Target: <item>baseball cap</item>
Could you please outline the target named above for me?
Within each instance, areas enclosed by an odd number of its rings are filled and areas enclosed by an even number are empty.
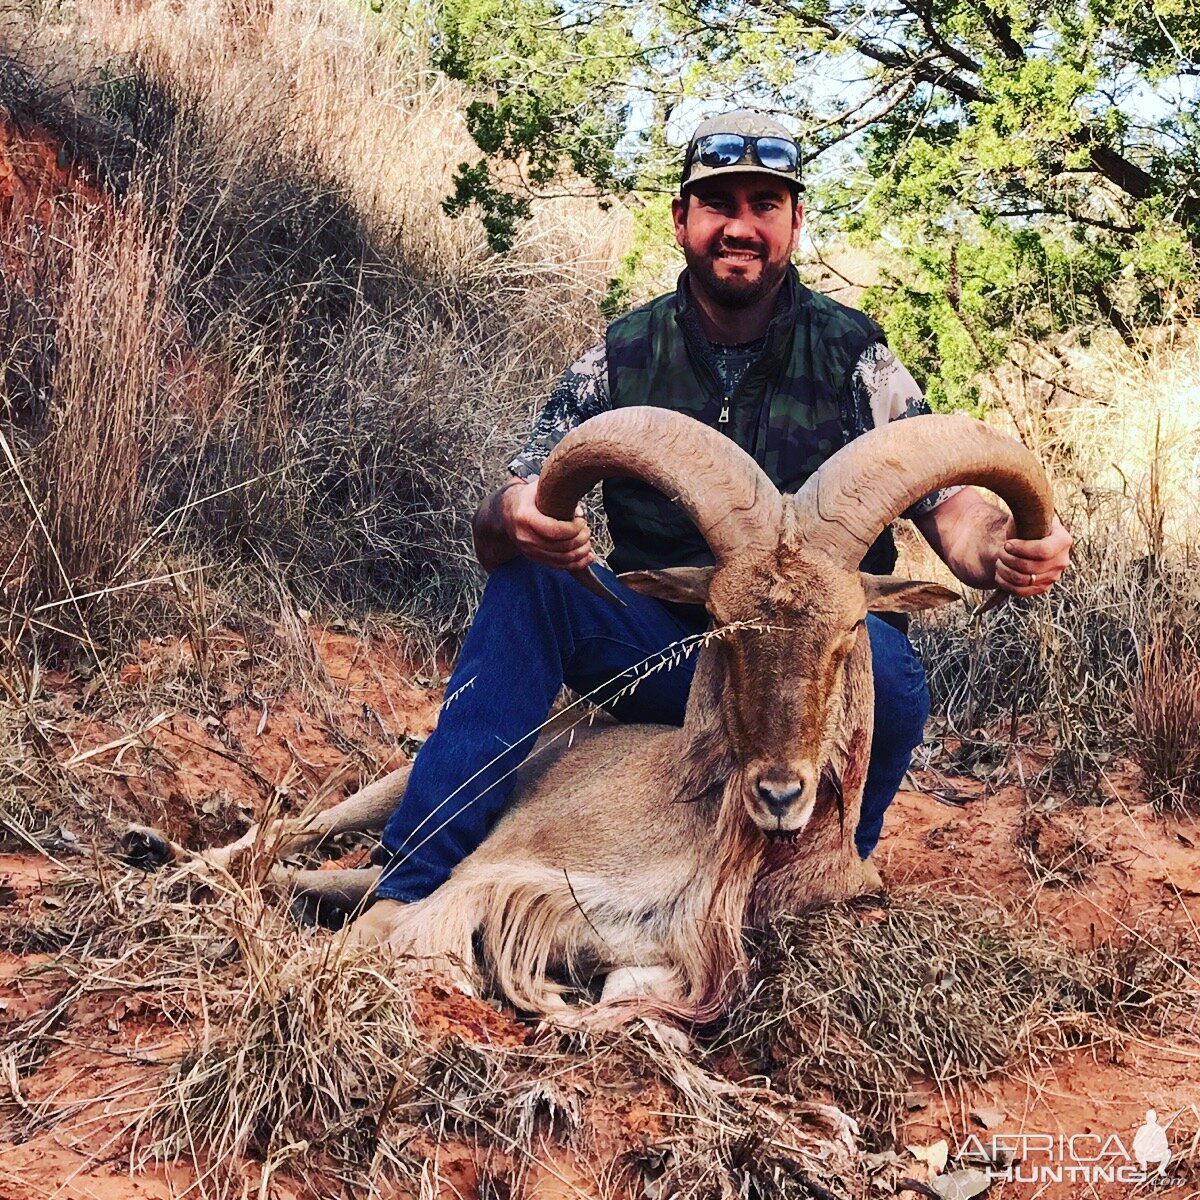
[[[800,176],[799,152],[793,135],[780,123],[760,113],[749,110],[738,110],[704,120],[693,133],[685,155],[680,187],[681,194],[694,183],[725,171],[766,174],[786,180],[800,192],[805,191]]]

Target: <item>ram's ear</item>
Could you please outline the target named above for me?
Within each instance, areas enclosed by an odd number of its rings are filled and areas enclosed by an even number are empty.
[[[960,594],[939,584],[931,582],[901,580],[890,576],[878,576],[860,573],[867,599],[867,611],[906,613],[936,608],[962,599]]]
[[[714,567],[682,567],[657,570],[628,572],[617,576],[621,583],[640,593],[673,602],[702,605],[706,603]]]

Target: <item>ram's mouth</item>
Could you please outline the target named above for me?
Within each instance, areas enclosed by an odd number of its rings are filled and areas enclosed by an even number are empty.
[[[797,841],[802,831],[801,829],[790,830],[786,830],[776,829],[764,831],[768,840],[774,843],[778,843],[795,844]]]

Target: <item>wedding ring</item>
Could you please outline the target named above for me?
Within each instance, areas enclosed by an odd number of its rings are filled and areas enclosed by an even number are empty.
[[[1029,575],[1029,586],[1035,586],[1037,581],[1037,576],[1034,572]]]

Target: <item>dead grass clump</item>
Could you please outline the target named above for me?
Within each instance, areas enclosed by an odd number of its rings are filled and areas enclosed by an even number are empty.
[[[51,886],[0,909],[0,949],[9,954],[41,956],[17,977],[36,981],[44,1001],[30,1015],[1,1029],[4,1043],[16,1048],[13,1067],[21,1077],[35,1073],[56,1050],[89,1040],[89,1032],[74,1029],[87,1009],[107,999],[145,1008],[170,1029],[185,1025],[204,1012],[210,996],[221,992],[253,930],[263,938],[277,937],[287,921],[254,903],[235,913],[231,904],[197,905],[195,884],[184,872],[151,876],[119,867],[101,856],[91,862],[65,854],[45,867],[58,880]],[[20,1102],[22,1134],[78,1117],[81,1102],[61,1100],[54,1094],[38,1104]],[[154,1071],[125,1097],[139,1107],[149,1103],[162,1072]]]
[[[1140,767],[1150,800],[1161,808],[1182,811],[1195,810],[1200,803],[1200,652],[1195,639],[1179,626],[1161,627],[1151,636],[1142,658],[1142,670],[1132,695],[1133,737],[1132,754]]]
[[[714,1196],[759,1196],[782,1200],[844,1200],[860,1194],[865,1181],[856,1143],[857,1125],[834,1106],[804,1101],[753,1082],[735,1083],[638,1021],[615,1032],[585,1038],[548,1031],[531,1037],[526,1048],[443,1045],[437,1054],[443,1070],[430,1074],[442,1116],[433,1128],[440,1142],[453,1130],[512,1154],[517,1168],[507,1180],[517,1195],[545,1166],[552,1147],[578,1152],[581,1165],[611,1159],[610,1177],[591,1179],[600,1195],[617,1193],[619,1185],[650,1197],[704,1200]],[[627,1125],[619,1100],[614,1110],[612,1097],[632,1092],[640,1097],[636,1120]]]
[[[1139,645],[1154,614],[1180,602],[1179,594],[1147,589],[1130,531],[1112,511],[1087,517],[1065,511],[1076,540],[1072,552],[1073,565],[1050,593],[1032,602],[1010,600],[999,610],[974,620],[965,608],[929,615],[914,627],[914,642],[927,669],[933,709],[945,732],[969,740],[981,727],[994,732],[993,744],[1005,750],[1009,743],[1039,735],[1050,738],[1054,753],[1041,790],[1060,785],[1079,798],[1096,796],[1095,781],[1111,757],[1127,745],[1130,732],[1130,690],[1138,676]]]
[[[254,1162],[268,1172],[287,1161],[286,1174],[316,1187],[333,1175],[356,1187],[415,1187],[428,1165],[428,1147],[467,1149],[480,1177],[515,1195],[566,1159],[584,1176],[605,1160],[597,1139],[613,1136],[605,1097],[628,1092],[632,1078],[662,1105],[663,1137],[652,1145],[621,1152],[608,1168],[613,1175],[638,1180],[649,1194],[696,1200],[716,1194],[756,1194],[790,1200],[849,1196],[859,1175],[851,1121],[831,1106],[809,1104],[763,1088],[737,1085],[709,1072],[638,1025],[594,1040],[546,1032],[477,1042],[466,1032],[490,1019],[461,1009],[479,1005],[433,986],[424,996],[438,1011],[418,1013],[416,984],[393,962],[383,963],[371,954],[343,953],[336,940],[273,958],[272,970],[261,973],[252,962],[238,997],[221,1005],[222,1029],[203,1036],[168,1076],[135,1131],[141,1159],[194,1156],[231,1166],[231,1185]]]
[[[113,605],[124,613],[124,599],[101,595],[112,585],[128,582],[145,530],[147,456],[153,448],[163,349],[169,318],[170,252],[143,221],[139,199],[133,197],[103,232],[92,220],[79,227],[61,302],[56,335],[56,360],[47,425],[28,460],[30,515],[40,528],[26,545],[33,553],[25,585],[45,622],[74,627],[83,615],[77,610],[83,596],[93,622]]]
[[[772,1200],[843,1200],[864,1194],[866,1181],[857,1145],[858,1126],[834,1106],[801,1102],[766,1087],[732,1084],[693,1066],[666,1071],[674,1090],[675,1122],[669,1136],[628,1153],[624,1162],[641,1176],[643,1195],[683,1200],[707,1200],[715,1196],[763,1197]]]
[[[40,136],[38,162],[69,161],[107,189],[99,201],[118,236],[56,221],[53,238],[39,222],[74,203],[58,175],[48,204],[6,211],[0,242],[22,264],[20,288],[6,274],[0,328],[9,330],[0,385],[0,409],[23,420],[0,478],[0,550],[14,566],[17,618],[37,618],[42,634],[79,636],[93,659],[131,635],[130,591],[169,574],[180,559],[207,567],[211,585],[250,609],[278,583],[308,608],[379,605],[422,622],[431,642],[459,630],[478,589],[467,518],[480,494],[498,481],[549,381],[593,338],[597,299],[618,250],[620,220],[583,200],[550,202],[503,259],[489,253],[477,222],[449,219],[439,208],[455,165],[471,148],[461,114],[467,98],[428,68],[424,11],[378,17],[335,3],[273,2],[249,23],[237,4],[189,8],[155,0],[141,6],[97,4],[46,25],[31,8],[21,63],[0,74],[0,99]],[[109,263],[116,286],[104,290],[97,263]],[[97,325],[117,331],[108,344],[94,337]]]
[[[1023,929],[1004,913],[982,902],[908,894],[883,907],[860,902],[830,906],[782,920],[760,942],[754,959],[753,988],[731,1032],[784,1088],[803,1094],[826,1089],[840,1106],[863,1118],[876,1136],[895,1131],[913,1077],[924,1076],[946,1086],[979,1080],[1022,1059],[1043,1060],[1052,1052],[1074,1046],[1119,1042],[1124,1031],[1156,1021],[1181,1003],[1189,967],[1177,956],[1140,940],[1137,949],[1080,954],[1035,930]]]
[[[81,789],[71,773],[62,767],[54,749],[55,722],[63,716],[59,703],[45,694],[45,682],[40,660],[0,637],[0,850],[27,850],[48,834],[54,818],[66,812],[73,812]]]
[[[15,1082],[14,1128],[22,1138],[47,1131],[85,1136],[98,1154],[127,1156],[131,1163],[174,1162],[195,1170],[207,1196],[241,1195],[247,1180],[306,1188],[313,1194],[384,1192],[431,1195],[475,1179],[481,1192],[518,1195],[535,1191],[539,1180],[573,1178],[601,1196],[623,1189],[691,1200],[720,1195],[762,1195],[787,1200],[848,1200],[864,1186],[853,1122],[834,1107],[729,1079],[641,1024],[589,1037],[523,1027],[487,1004],[415,978],[370,954],[346,953],[338,936],[295,930],[258,889],[184,871],[146,877],[100,860],[69,869],[52,889],[24,897],[5,919],[4,944],[19,953],[36,947],[46,957],[21,974],[42,998],[38,1011],[4,1028],[5,1043],[16,1048],[0,1065]],[[60,1052],[76,1055],[94,1047],[96,1018],[121,1005],[136,1005],[132,1029],[110,1031],[138,1062],[137,1079],[99,1096],[25,1084]],[[98,1132],[106,1102],[116,1110]]]
[[[302,949],[293,942],[291,959],[274,951],[248,964],[249,984],[232,1005],[223,1005],[223,1028],[204,1030],[191,1051],[173,1068],[142,1118],[141,1156],[172,1160],[201,1148],[204,1158],[223,1164],[262,1163],[266,1173],[296,1157],[295,1167],[334,1164],[382,1186],[413,1185],[420,1177],[419,1164],[404,1152],[404,1143],[384,1134],[397,1106],[407,1103],[422,1078],[429,1050],[414,1024],[412,988],[379,960],[341,955],[332,943]]]
[[[1027,811],[1023,816],[1016,840],[1018,853],[1036,882],[1049,887],[1074,887],[1085,881],[1090,875],[1094,866],[1103,859],[1103,851],[1089,839],[1082,820],[1064,815]]]
[[[1132,751],[1138,738],[1132,713],[1151,634],[1165,625],[1194,623],[1198,600],[1195,564],[1200,556],[1200,497],[1193,468],[1200,417],[1200,323],[1194,322],[1147,356],[1102,342],[1062,348],[1013,347],[1014,364],[1000,371],[991,386],[992,418],[1003,431],[1020,437],[1039,455],[1053,475],[1058,512],[1075,537],[1071,568],[1049,594],[1032,602],[1012,601],[980,621],[948,608],[917,622],[915,639],[928,672],[934,713],[953,735],[1005,723],[1011,738],[1022,718],[1033,717],[1032,731],[1053,740],[1054,754],[1039,784],[1045,791],[1064,784],[1075,797],[1094,802],[1112,793],[1097,785],[1113,755]],[[904,547],[914,577],[938,578],[939,565],[915,538]]]

